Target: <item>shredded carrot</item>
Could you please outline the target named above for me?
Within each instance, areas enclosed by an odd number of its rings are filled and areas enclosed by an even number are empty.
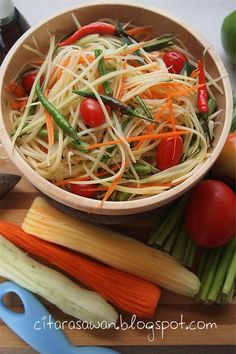
[[[93,60],[94,62],[95,57],[92,55],[86,55],[85,58],[82,56],[79,57],[77,62],[78,64],[82,64],[86,63],[86,61],[87,59],[87,61],[91,63]],[[84,59],[86,58],[86,60]]]
[[[126,32],[131,36],[147,34],[148,33],[152,33],[153,31],[154,25],[150,25],[146,26],[142,26],[127,30]]]
[[[166,97],[169,96],[173,98],[181,96],[186,96],[190,94],[193,91],[197,90],[199,87],[199,85],[195,85],[191,87],[186,87],[186,85],[180,83],[172,82],[163,82],[150,88],[150,90],[153,94],[153,98],[157,98],[161,99]]]
[[[119,101],[123,95],[124,90],[125,76],[126,75],[122,74],[120,79],[119,82],[116,93],[115,93],[114,97],[118,99]],[[122,64],[122,69],[125,70],[127,66],[127,59],[125,59]]]
[[[65,68],[69,65],[71,58],[72,57],[68,57],[63,61],[62,66],[63,68],[58,68],[57,79],[56,81],[59,81],[62,75],[64,69]]]
[[[90,178],[89,176],[84,176],[86,177],[78,177],[74,178],[66,179],[62,181],[56,182],[55,185],[59,186],[68,185],[66,184],[71,184],[71,182],[87,181],[91,179]],[[95,174],[97,178],[98,177],[102,177],[110,174],[110,172],[108,171],[103,171]],[[121,168],[120,167],[119,165],[114,165],[110,167],[109,166],[110,170],[115,171]]]
[[[98,89],[98,93],[103,94],[105,94],[104,86],[102,85],[103,84],[99,85],[97,91]]]
[[[75,252],[39,239],[26,233],[17,225],[0,220],[0,233],[8,240],[28,253],[58,268],[98,293],[114,305],[122,310],[142,318],[152,318],[160,298],[161,291],[157,286],[145,280],[94,261],[88,259]]]
[[[173,132],[175,132],[176,131],[175,122],[173,109],[173,105],[172,101],[170,97],[168,97],[168,102],[170,102],[169,106],[170,122],[172,125]]]
[[[139,188],[144,188],[153,187],[157,186],[155,187],[171,187],[172,185],[172,183],[162,183],[164,184],[158,183],[147,183],[145,184],[141,184]],[[136,184],[134,183],[127,183],[129,184],[124,184],[124,186],[134,188],[136,188]]]
[[[46,126],[48,134],[48,143],[50,146],[54,144],[54,133],[53,120],[50,114],[45,110],[45,116]]]
[[[54,130],[53,119],[51,115],[49,114],[47,110],[44,111],[46,125],[48,136],[48,143],[50,146],[54,144]],[[45,93],[45,97],[47,98],[49,92],[48,88]]]
[[[96,176],[99,177],[105,176],[109,174],[109,173],[108,171],[104,171],[102,172],[96,173]],[[111,169],[109,170],[116,171],[121,168],[120,167],[119,165],[116,165],[109,167]]]
[[[128,163],[126,160],[124,171],[121,172],[115,179],[112,183],[110,187],[108,189],[104,197],[103,198],[102,202],[100,203],[100,207],[102,207],[104,203],[110,196],[116,188],[118,184],[122,178],[126,168],[128,164]]]
[[[192,78],[198,77],[199,73],[199,71],[200,70],[196,69],[192,71],[190,75],[191,79]]]
[[[35,58],[31,59],[31,64],[37,64],[41,65],[43,62],[43,60],[39,58]]]
[[[171,132],[167,132],[156,134],[150,134],[139,136],[126,138],[127,142],[131,142],[149,140],[166,138],[185,134],[189,134],[189,132],[184,130],[180,130],[180,131]],[[122,140],[120,139],[115,139],[117,140],[108,141],[100,143],[93,144],[88,146],[88,149],[95,149],[100,147],[113,145],[117,145],[122,143]]]
[[[132,54],[136,51],[142,47],[143,47],[144,43],[142,42],[139,43],[135,45],[131,45],[133,46],[130,48],[129,47],[126,49],[124,51],[126,55],[131,54]]]
[[[154,116],[154,120],[155,122],[159,120],[161,116],[164,112],[169,106],[170,105],[170,101],[166,101],[168,102],[164,104],[160,109],[158,113]],[[151,134],[153,131],[155,127],[155,123],[151,123],[153,124],[150,124],[146,132],[146,134]],[[136,150],[140,149],[143,144],[143,143],[141,140],[137,145],[136,143],[135,150]]]
[[[181,91],[175,92],[170,92],[171,97],[175,98],[181,96],[189,96],[193,91],[197,91],[198,89],[201,85],[194,85],[194,86],[186,88]]]
[[[86,176],[87,177],[79,177],[66,179],[62,181],[57,182],[53,183],[58,186],[62,186],[72,183],[70,182],[82,181],[86,181],[90,180],[90,177]]]

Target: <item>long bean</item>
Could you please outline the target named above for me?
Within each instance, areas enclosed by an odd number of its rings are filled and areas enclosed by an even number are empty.
[[[101,76],[103,76],[107,74],[104,61],[104,58],[101,58],[98,64],[98,69],[100,77]],[[102,83],[104,90],[107,96],[112,96],[113,93],[110,85],[108,81],[106,81]],[[99,49],[95,49],[94,53],[96,58],[100,56],[102,53],[103,52]]]

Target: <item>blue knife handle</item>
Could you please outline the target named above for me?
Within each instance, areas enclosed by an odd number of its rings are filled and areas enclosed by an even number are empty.
[[[46,309],[32,293],[12,282],[5,282],[0,284],[0,318],[19,336],[33,348],[42,354],[77,354],[120,354],[113,350],[101,347],[82,347],[78,348],[73,346],[67,339],[62,330],[56,329],[54,325],[55,321]],[[24,313],[16,313],[7,308],[3,303],[3,299],[6,294],[12,292],[17,294],[21,300],[24,306]],[[42,326],[42,324],[48,322],[42,319],[50,319],[51,326]]]

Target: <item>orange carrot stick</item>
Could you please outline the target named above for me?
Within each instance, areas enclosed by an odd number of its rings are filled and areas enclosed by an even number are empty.
[[[114,96],[116,98],[119,100],[120,100],[123,94],[124,88],[125,79],[125,75],[123,74],[121,77],[120,81],[119,79],[119,84],[117,88],[117,90]],[[127,65],[127,60],[125,59],[122,64],[122,69],[125,70]]]
[[[61,181],[53,183],[58,186],[62,186],[72,183],[70,182],[83,181],[87,181],[91,179],[87,176],[88,177],[81,177],[71,178]]]
[[[117,186],[119,182],[122,178],[123,175],[125,171],[125,169],[128,164],[128,163],[126,160],[124,171],[121,172],[115,179],[112,183],[108,190],[107,191],[100,205],[101,208],[104,203],[109,197],[113,192]]]
[[[61,181],[54,183],[55,185],[60,186],[66,185],[72,183],[70,182],[89,181],[90,179],[90,177],[88,176],[84,177],[81,177],[71,178]],[[101,172],[95,173],[96,177],[102,177],[108,175],[109,175],[109,171],[105,171],[107,170]],[[119,165],[115,165],[110,167],[110,170],[115,171],[119,169],[120,167]]]
[[[154,312],[159,301],[161,291],[157,286],[142,279],[114,269],[104,265],[87,259],[75,252],[67,250],[59,246],[51,244],[49,242],[38,239],[26,233],[17,225],[9,223],[4,221],[0,221],[0,233],[8,240],[32,255],[40,258],[64,271],[90,288],[98,292],[106,299],[119,308],[125,311],[143,318],[151,318],[154,314]]]
[[[146,26],[142,26],[127,30],[126,32],[131,36],[132,36],[138,35],[143,34],[141,35],[153,32],[154,25],[148,25]]]
[[[149,140],[167,138],[177,136],[185,134],[189,134],[189,132],[184,130],[179,130],[181,131],[169,132],[162,133],[156,134],[150,134],[134,137],[130,137],[126,139],[128,143],[129,142],[142,141]],[[100,143],[92,144],[88,146],[88,149],[94,149],[99,148],[104,146],[117,145],[122,143],[122,140],[120,139],[115,139],[117,140],[108,141]]]
[[[45,112],[45,116],[46,126],[48,134],[48,143],[50,146],[54,144],[54,133],[53,120],[50,114],[46,111]]]

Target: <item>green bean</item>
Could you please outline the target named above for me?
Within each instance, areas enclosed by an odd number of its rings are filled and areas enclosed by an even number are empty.
[[[102,76],[106,75],[107,73],[104,62],[104,58],[101,58],[98,64],[98,67],[99,75]],[[110,85],[108,81],[106,81],[102,84],[105,91],[106,95],[111,96],[112,96],[113,93]],[[96,59],[98,57],[102,54],[102,51],[99,49],[95,49],[94,51]]]
[[[143,101],[139,95],[136,95],[135,97],[137,101],[138,101],[141,106],[147,117],[148,118],[151,120],[153,120],[153,118],[148,108]]]

